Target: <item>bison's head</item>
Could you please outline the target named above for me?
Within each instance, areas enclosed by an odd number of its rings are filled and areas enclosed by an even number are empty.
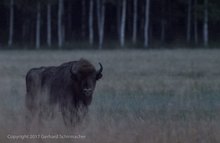
[[[71,69],[72,76],[77,83],[80,89],[80,94],[86,98],[90,99],[91,98],[94,91],[96,85],[96,81],[100,79],[102,76],[102,72],[103,68],[101,64],[102,63],[99,63],[100,67],[99,71],[98,69],[97,71],[92,64],[89,61],[82,59],[75,63],[74,63]]]

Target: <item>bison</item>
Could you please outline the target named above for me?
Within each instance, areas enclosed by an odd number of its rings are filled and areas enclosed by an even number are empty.
[[[91,103],[94,90],[95,90],[96,82],[98,80],[102,77],[103,68],[101,63],[99,63],[101,69],[96,70],[94,66],[86,59],[81,59],[77,61],[72,61],[58,66],[44,67],[34,68],[29,70],[26,76],[26,105],[28,113],[27,118],[29,123],[36,115],[40,119],[53,119],[54,115],[54,111],[57,106],[61,114],[65,125],[74,125],[84,117],[87,113],[88,107]]]

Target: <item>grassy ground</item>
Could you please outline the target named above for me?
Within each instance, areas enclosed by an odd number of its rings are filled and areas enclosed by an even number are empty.
[[[119,143],[205,143],[220,143],[220,50],[152,50],[144,51],[140,50],[108,51],[94,51],[0,51],[0,142],[52,142]],[[42,127],[35,126],[32,133],[25,132],[24,121],[25,74],[31,68],[46,65],[58,65],[64,62],[78,59],[82,57],[89,59],[98,67],[98,62],[102,63],[104,68],[103,77],[97,84],[96,91],[94,97],[87,119],[81,124],[74,129],[68,129],[64,127],[62,121],[58,118]],[[45,139],[44,136],[49,135],[82,135],[77,139]],[[9,139],[11,135],[23,135],[25,134],[40,135],[40,139]]]

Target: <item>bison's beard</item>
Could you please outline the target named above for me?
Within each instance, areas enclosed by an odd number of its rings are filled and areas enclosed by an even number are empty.
[[[91,104],[92,100],[92,95],[88,96],[83,96],[83,97],[82,101],[84,106],[89,106]]]

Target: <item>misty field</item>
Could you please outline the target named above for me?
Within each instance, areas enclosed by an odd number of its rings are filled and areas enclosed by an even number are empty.
[[[15,142],[68,142],[103,143],[220,143],[220,137],[220,50],[186,50],[118,50],[96,51],[94,50],[82,51],[0,51],[0,143]],[[24,104],[25,90],[25,76],[27,71],[33,67],[55,65],[59,65],[66,61],[77,60],[82,57],[89,59],[98,68],[98,62],[102,63],[104,68],[103,77],[97,84],[92,104],[89,108],[89,113],[85,120],[75,128],[65,128],[58,112],[55,120],[46,122],[43,126],[36,125],[28,134],[25,129],[25,122],[24,118],[25,110]],[[38,135],[38,139],[12,139],[16,135]],[[51,136],[59,135],[76,136],[76,138],[67,138],[63,139],[49,138],[49,134]]]

